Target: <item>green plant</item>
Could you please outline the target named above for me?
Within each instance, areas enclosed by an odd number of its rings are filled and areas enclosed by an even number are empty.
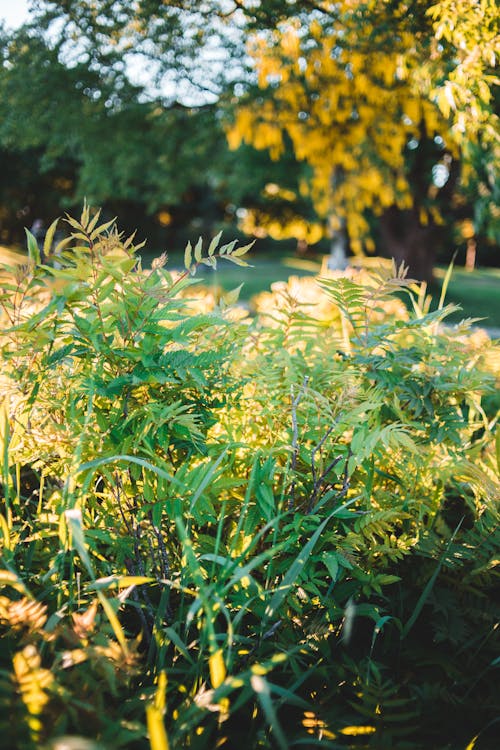
[[[425,742],[463,748],[495,718],[490,676],[496,665],[498,476],[495,401],[482,399],[494,391],[498,350],[486,340],[477,343],[465,324],[454,330],[440,326],[450,309],[430,313],[401,268],[322,280],[305,306],[296,285],[277,290],[254,321],[233,315],[234,294],[203,311],[192,285],[196,267],[226,258],[238,264],[248,248],[214,239],[204,253],[202,242],[186,248],[184,273],[169,274],[163,258],[143,272],[132,243],[85,208],[80,221],[68,218],[73,234],[44,267],[29,236],[30,265],[2,271],[1,395],[2,515],[0,706],[13,720],[0,725],[12,747],[57,747],[60,736],[80,735],[104,748],[176,748],[308,746],[359,747],[422,746]],[[394,290],[412,295],[414,312],[395,316]],[[437,719],[445,709],[455,718],[444,728]]]

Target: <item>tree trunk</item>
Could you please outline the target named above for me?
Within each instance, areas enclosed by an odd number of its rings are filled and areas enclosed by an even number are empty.
[[[384,254],[394,258],[399,265],[403,261],[409,268],[409,277],[428,282],[433,281],[433,268],[436,258],[437,249],[446,235],[444,226],[438,225],[423,208],[429,200],[431,187],[434,192],[433,204],[445,219],[449,214],[453,196],[460,172],[460,162],[444,149],[437,147],[433,138],[428,136],[424,120],[420,124],[419,146],[412,152],[410,172],[407,177],[411,186],[413,205],[411,209],[403,210],[394,206],[385,211],[381,217],[380,226]],[[448,177],[444,185],[439,188],[432,182],[432,169],[440,160],[448,168]]]
[[[465,269],[471,273],[475,268],[477,247],[476,237],[471,237],[467,239],[467,245],[466,256]]]
[[[381,216],[380,225],[384,254],[394,259],[398,266],[403,262],[409,269],[408,276],[421,281],[431,282],[433,278],[433,268],[436,256],[437,234],[437,228],[430,218],[428,224],[422,224],[419,217],[419,211],[416,207],[409,210],[402,210],[392,206]]]
[[[348,246],[348,242],[345,218],[337,217],[334,211],[328,220],[328,231],[331,239],[330,246],[330,253],[327,263],[328,270],[338,270],[342,271],[346,269],[348,265],[347,250]],[[343,167],[336,166],[332,171],[331,177],[332,205],[335,205],[335,198],[338,187],[344,182],[345,178]]]
[[[347,234],[345,224],[345,220],[342,220],[340,228],[336,230],[332,233],[330,248],[330,254],[328,258],[327,267],[330,270],[344,270],[348,267],[347,246]]]

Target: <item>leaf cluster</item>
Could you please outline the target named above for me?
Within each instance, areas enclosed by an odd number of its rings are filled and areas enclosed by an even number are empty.
[[[293,280],[257,301],[255,319],[236,320],[227,306],[192,307],[196,269],[226,259],[240,264],[250,246],[220,245],[220,237],[186,246],[184,271],[168,272],[164,256],[143,271],[135,242],[85,207],[79,220],[68,217],[72,237],[52,250],[48,240],[44,265],[34,238],[28,235],[29,261],[24,267],[2,269],[1,489],[0,702],[3,715],[16,718],[0,725],[11,747],[54,747],[64,734],[87,738],[93,748],[208,748],[217,745],[274,746],[381,747],[464,746],[478,735],[485,744],[495,715],[493,675],[497,663],[499,451],[495,442],[498,347],[472,333],[466,322],[456,329],[442,327],[448,308],[431,313],[403,269],[389,266],[376,274],[329,275],[318,283]],[[409,313],[393,293],[410,295],[413,303]]]

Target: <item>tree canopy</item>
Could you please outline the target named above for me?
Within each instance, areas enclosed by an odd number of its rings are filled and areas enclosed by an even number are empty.
[[[86,196],[92,203],[142,206],[145,213],[179,217],[207,196],[220,218],[233,216],[238,207],[247,209],[242,229],[315,242],[321,234],[332,236],[346,227],[352,251],[380,249],[410,264],[417,275],[428,276],[440,238],[450,245],[450,226],[467,224],[467,234],[499,241],[498,191],[499,133],[497,80],[494,69],[499,50],[498,20],[494,0],[419,0],[410,3],[405,0],[322,0],[249,2],[245,0],[167,1],[154,0],[77,2],[33,0],[30,22],[14,33],[1,32],[0,96],[9,104],[0,115],[0,146],[6,174],[33,160],[33,172],[45,179],[45,196],[59,194],[64,208],[77,205]],[[25,211],[11,183],[0,186],[11,217]],[[224,129],[235,154],[228,153]]]
[[[88,4],[37,3],[39,10],[30,24],[13,33],[2,32],[0,76],[0,97],[9,104],[0,115],[0,144],[5,177],[16,170],[20,159],[31,164],[33,176],[45,177],[45,195],[59,193],[59,202],[53,202],[45,217],[42,201],[29,202],[30,215],[22,216],[22,221],[30,223],[37,215],[49,219],[58,210],[71,208],[86,198],[94,204],[116,207],[126,214],[132,206],[141,206],[146,214],[162,214],[161,222],[169,222],[176,210],[188,203],[191,191],[213,192],[216,188],[216,166],[227,152],[224,133],[218,122],[215,106],[201,97],[196,107],[178,101],[174,92],[167,98],[147,89],[146,82],[138,83],[125,65],[123,52],[112,47],[114,29],[100,22],[106,30],[91,43],[91,28],[83,19],[91,13]],[[2,177],[3,220],[6,225],[14,223],[25,210],[28,195],[23,198],[10,180],[4,186]],[[60,23],[54,27],[57,11]],[[75,49],[71,54],[70,41]]]
[[[310,165],[313,177],[303,189],[309,191],[319,216],[328,217],[333,233],[346,223],[353,250],[373,249],[373,215],[380,217],[378,225],[385,229],[385,240],[396,257],[409,262],[423,276],[428,265],[429,228],[443,223],[461,168],[463,184],[473,179],[480,161],[491,161],[491,154],[499,155],[499,120],[494,108],[494,64],[500,48],[497,11],[493,0],[458,4],[445,1],[433,4],[428,2],[346,0],[316,3],[315,12],[300,13],[281,22],[276,28],[253,34],[247,44],[257,72],[260,92],[249,91],[228,134],[231,146],[236,149],[243,141],[280,159],[289,138],[297,158]],[[492,199],[495,179],[491,171],[482,186],[483,196]]]

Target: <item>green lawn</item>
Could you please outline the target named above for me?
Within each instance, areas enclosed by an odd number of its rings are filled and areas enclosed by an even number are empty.
[[[216,272],[208,271],[202,275],[204,283],[219,285],[226,291],[243,283],[240,298],[247,301],[255,294],[270,287],[274,281],[285,280],[291,275],[314,275],[320,273],[321,267],[320,262],[309,261],[291,257],[262,257],[258,255],[250,259],[254,268],[240,268],[229,263],[220,263]],[[445,301],[462,306],[462,312],[450,316],[449,320],[456,322],[464,318],[484,318],[482,325],[500,329],[500,269],[478,269],[471,273],[459,268],[455,268],[450,281]],[[436,281],[429,290],[434,306],[439,302],[442,284],[446,271],[445,267],[437,267],[435,271]]]
[[[464,317],[477,317],[486,319],[480,324],[500,329],[500,269],[477,269],[470,273],[461,268],[455,268],[451,278],[446,297],[446,302],[458,304],[462,307],[463,313],[453,315],[450,319],[455,321]],[[431,292],[435,298],[439,298],[441,286],[446,270],[442,268],[436,268],[435,272],[437,283]]]
[[[240,294],[240,299],[247,301],[256,294],[269,288],[273,282],[285,280],[292,275],[302,276],[306,275],[313,276],[320,273],[321,266],[319,262],[277,255],[265,257],[259,255],[245,259],[252,265],[248,268],[240,267],[226,261],[218,262],[217,270],[203,269],[199,277],[204,283],[218,285],[226,291],[243,284]]]

